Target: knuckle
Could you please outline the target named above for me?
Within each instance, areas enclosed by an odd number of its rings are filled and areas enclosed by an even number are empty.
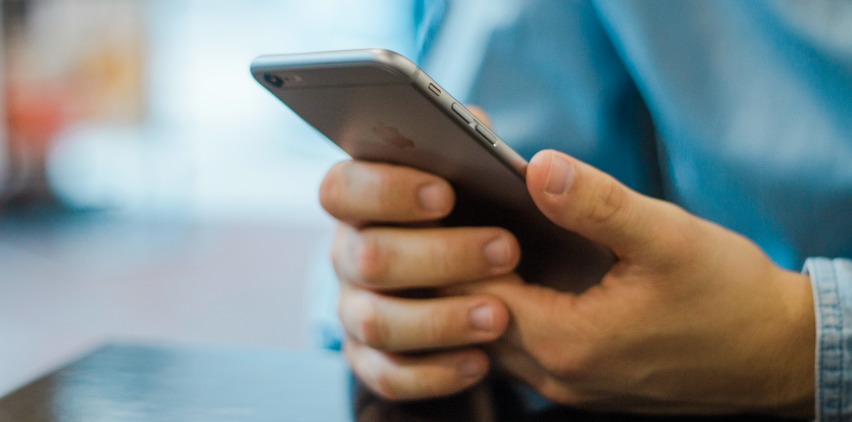
[[[378,306],[373,300],[362,300],[358,307],[355,328],[355,335],[366,345],[375,349],[381,349],[385,347],[386,343],[386,338],[383,319]]]
[[[388,400],[399,400],[401,396],[397,388],[394,378],[393,370],[384,367],[380,365],[365,365],[361,362],[347,355],[349,363],[357,377],[371,390],[376,394],[381,397]]]
[[[429,344],[443,344],[447,338],[448,328],[448,323],[446,319],[434,314],[434,317],[422,320],[421,325],[423,342]]]
[[[453,277],[460,271],[460,267],[467,261],[458,259],[458,253],[464,253],[464,251],[460,251],[455,238],[445,237],[423,244],[424,248],[424,252],[420,258],[427,264],[426,268],[437,277],[444,278]]]
[[[676,224],[666,225],[672,229],[664,233],[669,237],[669,241],[676,247],[684,247],[700,244],[700,239],[705,238],[702,228],[701,220],[695,218],[680,207],[671,203],[664,204],[671,209],[670,215],[676,220]]]
[[[610,179],[605,184],[602,191],[596,193],[597,197],[594,201],[591,201],[591,207],[588,214],[589,221],[598,224],[607,224],[612,222],[621,216],[626,211],[627,205],[627,191],[622,185],[615,181]]]
[[[381,243],[377,237],[368,233],[361,233],[354,251],[355,257],[355,267],[359,280],[363,283],[369,285],[381,285],[387,273],[387,261]]]
[[[660,260],[660,263],[673,265],[678,262],[692,262],[702,256],[701,246],[705,244],[707,237],[700,219],[694,218],[677,205],[665,202],[662,206],[667,208],[667,224],[660,225],[657,229],[652,250],[658,250],[664,253],[670,259]],[[673,259],[669,257],[677,255],[680,259]]]
[[[395,208],[396,203],[400,200],[400,196],[396,194],[396,186],[399,182],[399,178],[388,172],[376,172],[374,175],[374,184],[375,182],[374,193],[375,197],[374,199],[381,209],[386,210],[391,210]]]
[[[376,394],[387,400],[394,401],[401,400],[405,398],[399,389],[396,382],[393,371],[386,369],[378,369],[373,375],[370,381],[371,386]]]
[[[401,396],[396,385],[394,377],[394,369],[386,367],[382,365],[371,364],[362,351],[357,351],[363,346],[355,346],[349,341],[344,343],[343,351],[346,359],[355,374],[368,388],[381,397],[390,400],[399,400]]]

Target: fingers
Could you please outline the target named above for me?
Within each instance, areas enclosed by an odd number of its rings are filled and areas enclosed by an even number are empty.
[[[564,154],[553,151],[542,151],[532,159],[527,170],[527,184],[531,195],[542,212],[557,224],[609,247],[621,258],[654,250],[655,242],[661,233],[665,233],[667,225],[674,227],[672,219],[680,216],[676,207],[634,192],[603,172]]]
[[[333,263],[341,279],[373,289],[392,290],[432,287],[461,282],[471,281],[511,272],[517,265],[520,259],[520,248],[516,239],[508,231],[497,228],[440,228],[418,229],[377,227],[358,229],[341,225],[337,233],[332,252]]]
[[[354,223],[365,222],[412,222],[437,220],[449,214],[453,207],[455,199],[453,190],[448,182],[436,176],[409,168],[385,164],[354,161],[347,161],[336,164],[326,175],[320,188],[320,200],[322,205],[331,215],[340,220]]]
[[[465,296],[424,299],[412,299],[392,297],[342,284],[339,311],[342,324],[350,337],[371,348],[394,352],[443,349],[492,341],[501,336],[506,329],[509,319],[508,312],[499,300],[486,296]]]
[[[571,342],[567,346],[559,342],[565,338],[574,338],[578,333],[589,334],[578,331],[576,324],[579,311],[578,304],[578,296],[568,293],[559,292],[544,286],[526,283],[516,276],[506,276],[483,282],[462,284],[453,288],[450,292],[460,295],[468,295],[494,298],[508,310],[512,320],[500,338],[501,342],[520,350],[528,350],[542,366],[548,369],[559,366],[571,356],[578,355],[577,351],[582,345],[581,338]],[[600,289],[592,288],[583,295],[600,295]]]
[[[348,339],[344,346],[344,352],[355,374],[371,389],[382,397],[392,400],[410,400],[449,395],[459,392],[473,385],[484,377],[489,369],[489,360],[484,352],[474,348],[418,355],[402,355],[382,352],[367,346],[354,339]]]

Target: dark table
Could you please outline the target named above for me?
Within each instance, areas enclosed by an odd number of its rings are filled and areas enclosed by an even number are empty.
[[[701,418],[693,417],[668,418],[591,413],[564,408],[533,412],[522,407],[513,388],[495,380],[453,397],[409,403],[390,403],[377,398],[353,380],[340,356],[335,354],[225,348],[195,348],[115,344],[105,346],[72,363],[45,376],[0,399],[0,421],[307,421],[330,422],[357,421],[546,421],[757,420],[753,417]]]

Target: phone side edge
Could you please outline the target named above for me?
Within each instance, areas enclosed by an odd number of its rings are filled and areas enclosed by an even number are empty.
[[[250,70],[257,80],[259,74],[269,71],[278,71],[299,68],[312,68],[337,67],[355,64],[364,64],[379,65],[384,69],[395,73],[404,78],[409,82],[413,82],[420,69],[411,61],[404,56],[391,50],[376,48],[369,49],[342,50],[304,53],[268,55],[257,56],[251,63]]]
[[[468,110],[465,105],[450,94],[425,72],[421,70],[414,78],[412,84],[421,94],[440,108],[442,112],[468,132],[470,136],[478,140],[483,148],[489,153],[493,155],[517,175],[520,179],[524,181],[528,162],[498,135],[485,124],[468,111],[474,122],[468,122],[451,109],[454,103]],[[486,139],[476,131],[476,125],[488,129],[493,139]],[[441,91],[441,95],[436,95],[428,86],[433,85]],[[488,142],[494,142],[494,145],[489,145]]]

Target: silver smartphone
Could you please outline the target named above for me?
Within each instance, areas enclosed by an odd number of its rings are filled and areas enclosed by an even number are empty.
[[[614,256],[608,249],[553,224],[537,209],[527,191],[524,178],[527,163],[486,125],[476,119],[467,109],[413,63],[402,55],[381,48],[313,53],[263,56],[252,61],[251,72],[255,79],[299,116],[355,159],[409,166],[441,176],[450,182],[456,191],[457,203],[453,212],[442,224],[454,226],[497,226],[506,228],[515,234],[522,248],[522,257],[518,272],[529,282],[537,282],[565,291],[579,291],[599,281],[614,262]]]

